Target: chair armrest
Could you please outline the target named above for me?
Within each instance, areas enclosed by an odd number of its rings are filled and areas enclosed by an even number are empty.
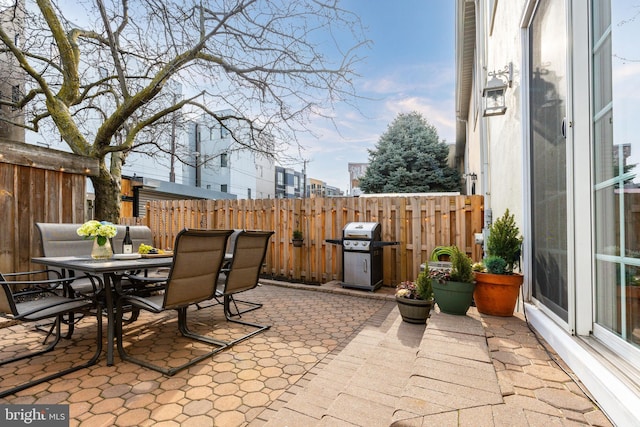
[[[68,282],[58,270],[35,270],[33,271],[2,274],[3,278],[9,278],[13,280],[0,280],[0,285],[13,288],[20,287],[11,293],[15,296],[23,296],[48,293],[56,294],[54,291],[66,288]],[[26,280],[37,274],[51,274],[58,277],[53,279]],[[21,279],[16,281],[14,278]]]
[[[122,277],[128,279],[129,283],[128,285],[124,285],[121,283],[116,286],[116,290],[119,295],[128,295],[128,296],[140,294],[148,294],[157,291],[164,290],[168,277],[149,277],[145,275],[127,274]]]
[[[134,283],[145,284],[151,284],[168,281],[168,277],[151,277],[133,274],[128,274],[124,276]]]
[[[13,317],[17,320],[27,319],[30,320],[35,320],[53,317],[57,315],[80,310],[98,303],[86,298],[75,298],[55,296],[35,301],[27,307],[24,311],[20,311],[18,315]]]
[[[59,271],[51,269],[44,269],[42,270],[37,270],[25,272],[7,273],[3,273],[2,276],[7,277],[15,277],[26,276],[45,273],[49,274],[53,274],[57,276],[59,278],[57,279],[49,279],[51,280],[55,280],[62,279],[63,277],[61,273]]]

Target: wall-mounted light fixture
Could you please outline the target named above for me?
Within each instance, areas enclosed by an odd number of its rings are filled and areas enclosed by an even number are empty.
[[[471,195],[475,195],[476,193],[476,188],[477,174],[475,173],[468,173],[463,175],[465,176],[464,177],[471,180]]]
[[[506,110],[505,94],[507,88],[512,86],[513,72],[513,67],[511,62],[501,70],[488,72],[487,76],[492,78],[487,83],[483,91],[484,105],[483,117],[492,116],[505,114]],[[506,83],[503,79],[503,76],[507,78]]]

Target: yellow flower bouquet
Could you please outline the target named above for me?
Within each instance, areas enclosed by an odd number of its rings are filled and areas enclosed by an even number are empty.
[[[90,220],[85,223],[77,229],[77,234],[86,238],[87,239],[95,239],[100,246],[104,246],[108,239],[116,236],[117,232],[116,226],[109,222],[104,221]]]

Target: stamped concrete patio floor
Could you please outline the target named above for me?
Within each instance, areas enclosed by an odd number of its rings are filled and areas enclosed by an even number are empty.
[[[426,326],[402,323],[390,287],[374,293],[344,289],[334,282],[319,286],[297,285],[266,281],[264,285],[246,293],[242,298],[264,304],[263,308],[244,314],[243,320],[272,325],[269,329],[171,377],[119,359],[109,368],[103,356],[95,366],[1,399],[0,404],[70,404],[70,426],[292,426],[456,426],[611,425],[605,415],[587,398],[578,384],[553,361],[520,317],[505,318],[481,317],[472,308],[467,316],[451,316],[435,311]],[[125,344],[130,351],[159,365],[179,365],[205,348],[179,336],[174,311],[162,316],[141,315],[139,320],[125,327]],[[0,368],[3,388],[16,379],[23,379],[91,356],[95,319],[81,320],[71,342],[64,340],[55,351],[30,362]],[[246,328],[226,322],[219,305],[188,312],[195,331],[225,340],[239,336]],[[30,331],[30,326],[17,325],[0,328],[0,348],[6,349],[15,344],[10,333]],[[34,341],[43,337],[40,332],[31,332]]]

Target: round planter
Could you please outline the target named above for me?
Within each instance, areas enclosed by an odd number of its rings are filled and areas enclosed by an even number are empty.
[[[429,316],[433,304],[433,300],[428,300],[412,299],[401,297],[396,297],[397,305],[403,320],[406,322],[416,324],[424,324]]]
[[[474,289],[474,283],[456,282],[448,281],[443,284],[436,281],[432,281],[432,285],[435,297],[435,300],[439,307],[441,312],[449,314],[460,315],[465,315],[472,302]]]
[[[474,300],[478,311],[483,314],[506,317],[513,315],[520,288],[523,282],[523,276],[519,274],[503,274],[475,273],[476,283],[474,294]]]
[[[302,247],[304,239],[292,239],[293,246],[296,247]]]

